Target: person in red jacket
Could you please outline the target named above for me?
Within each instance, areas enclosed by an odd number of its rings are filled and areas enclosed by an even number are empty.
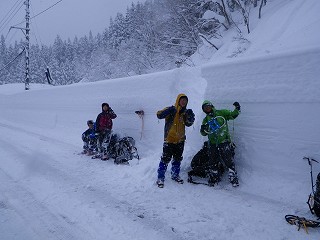
[[[106,144],[108,144],[108,140],[110,136],[113,124],[112,118],[114,120],[117,116],[109,105],[108,103],[102,103],[102,112],[97,116],[96,123],[96,133],[98,133],[98,148],[100,153],[101,159],[102,160],[106,160],[108,159],[107,152],[107,148]]]

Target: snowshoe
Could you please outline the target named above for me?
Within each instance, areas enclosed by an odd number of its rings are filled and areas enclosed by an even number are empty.
[[[192,170],[188,172],[188,182],[190,183],[199,185],[199,184],[208,186],[212,187],[216,185],[220,180],[220,179],[217,174],[218,173],[205,173],[200,175],[196,174],[195,175],[193,170]],[[196,177],[196,181],[195,181],[193,177]],[[207,179],[208,177],[208,181]]]
[[[156,183],[159,188],[163,188],[164,186],[164,181],[160,179],[159,178],[156,182]]]
[[[191,174],[188,174],[188,177],[187,182],[194,184],[198,184],[196,185],[200,184],[204,185],[208,185],[208,183],[207,182],[203,182],[202,180],[202,182],[196,181],[195,182]]]

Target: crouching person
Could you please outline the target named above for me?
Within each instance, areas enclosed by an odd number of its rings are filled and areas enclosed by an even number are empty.
[[[226,109],[216,110],[212,103],[206,100],[202,105],[202,109],[206,115],[206,116],[203,120],[200,131],[201,135],[208,136],[209,144],[209,148],[208,152],[209,156],[209,163],[211,171],[209,174],[209,183],[212,187],[219,182],[221,177],[221,173],[217,170],[219,162],[220,161],[226,166],[229,172],[228,174],[230,183],[235,187],[240,185],[239,184],[237,173],[235,168],[234,159],[234,145],[231,141],[227,121],[235,119],[240,113],[240,104],[237,102],[234,103],[235,109],[232,111]]]
[[[94,124],[93,120],[88,120],[87,122],[88,128],[82,135],[83,145],[83,149],[82,154],[85,154],[89,156],[93,155],[96,150],[97,144],[97,138],[95,133]]]
[[[158,177],[157,184],[161,189],[164,185],[165,175],[168,165],[172,158],[171,179],[181,184],[184,183],[180,176],[180,167],[183,156],[184,146],[186,138],[185,133],[185,126],[189,127],[193,124],[195,119],[194,114],[192,110],[186,108],[187,106],[188,100],[187,96],[183,94],[179,94],[177,97],[176,102],[174,106],[167,107],[157,112],[157,117],[160,119],[165,119],[164,134],[164,138],[163,151],[159,165],[158,170]]]

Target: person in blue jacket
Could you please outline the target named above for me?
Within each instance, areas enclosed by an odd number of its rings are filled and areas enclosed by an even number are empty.
[[[83,154],[89,155],[93,155],[96,150],[97,144],[97,139],[95,131],[94,124],[93,120],[88,120],[87,122],[88,128],[86,131],[82,133],[83,147],[82,155]]]

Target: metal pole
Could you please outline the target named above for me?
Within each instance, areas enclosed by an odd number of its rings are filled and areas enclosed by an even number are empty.
[[[29,10],[30,4],[30,0],[26,0],[25,2],[26,8],[26,17],[25,15],[26,23],[26,44],[25,49],[26,47],[25,56],[25,62],[26,66],[25,77],[25,90],[29,90],[30,89],[29,82],[30,84],[29,67],[29,59],[30,41],[29,33],[30,31],[30,22],[29,24],[30,16],[30,8]]]

